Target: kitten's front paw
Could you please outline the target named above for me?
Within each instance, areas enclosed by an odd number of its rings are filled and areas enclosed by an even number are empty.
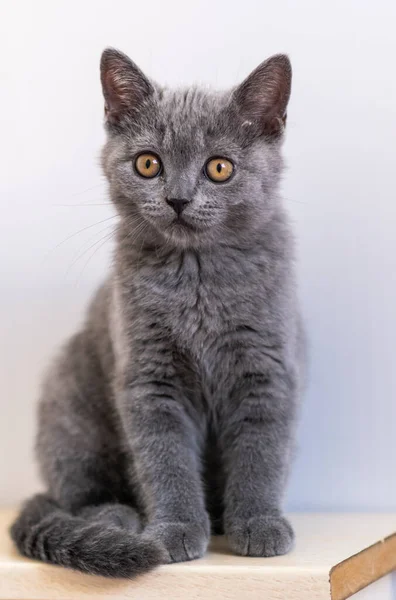
[[[144,533],[148,537],[160,543],[166,549],[167,562],[182,562],[202,557],[206,550],[208,545],[209,535],[207,523],[202,524],[178,522],[164,522],[153,524],[148,526]]]
[[[245,556],[268,557],[285,554],[292,548],[294,538],[294,534],[291,526],[285,518],[280,516],[263,515],[246,520],[237,520],[227,527],[226,532],[230,548],[237,554]]]

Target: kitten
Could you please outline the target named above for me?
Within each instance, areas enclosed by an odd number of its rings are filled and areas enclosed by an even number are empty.
[[[293,544],[293,531],[280,508],[293,445],[293,434],[303,375],[303,342],[294,282],[292,237],[277,193],[282,170],[281,148],[291,83],[291,67],[287,56],[276,55],[261,64],[241,85],[224,94],[193,89],[169,91],[150,81],[126,56],[110,48],[102,54],[101,67],[107,137],[102,163],[119,219],[113,271],[93,299],[83,329],[69,340],[45,380],[40,403],[37,454],[48,493],[29,499],[10,532],[22,555],[100,575],[132,577],[161,563],[183,561],[203,556],[211,532],[226,534],[230,548],[237,554],[262,557],[286,553]]]

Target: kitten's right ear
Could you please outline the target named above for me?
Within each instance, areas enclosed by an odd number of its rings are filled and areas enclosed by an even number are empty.
[[[108,122],[112,124],[118,123],[126,113],[138,111],[141,104],[144,100],[154,92],[153,86],[138,67],[124,54],[112,48],[108,48],[102,53],[100,65],[101,82],[105,101],[105,115]]]

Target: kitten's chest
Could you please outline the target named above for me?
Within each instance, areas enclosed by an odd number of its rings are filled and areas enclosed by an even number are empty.
[[[201,256],[193,252],[185,252],[154,271],[150,278],[150,285],[145,300],[147,308],[170,333],[177,345],[187,349],[198,356],[212,340],[241,325],[247,325],[259,315],[264,298],[263,276],[264,266],[263,262],[252,262],[240,255],[213,255]]]

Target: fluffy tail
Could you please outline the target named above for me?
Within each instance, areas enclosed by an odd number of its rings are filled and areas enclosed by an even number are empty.
[[[71,515],[59,508],[54,501],[44,495],[37,495],[26,503],[20,515],[10,529],[11,536],[22,555],[85,572],[110,577],[125,577],[130,578],[150,570],[165,561],[161,549],[152,541],[139,534],[115,526],[88,521],[84,518]]]

